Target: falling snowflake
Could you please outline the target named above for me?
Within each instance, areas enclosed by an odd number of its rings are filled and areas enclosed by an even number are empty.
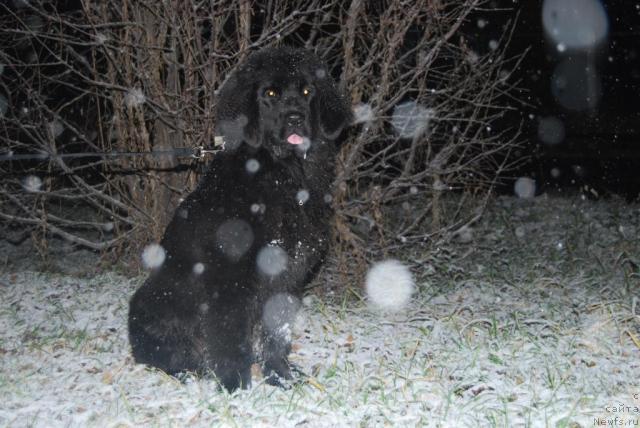
[[[39,192],[42,186],[42,180],[38,177],[33,175],[29,175],[22,180],[22,185],[24,189],[28,192]]]
[[[582,111],[594,108],[598,105],[602,96],[602,82],[597,68],[592,59],[583,57],[567,57],[558,63],[553,72],[551,79],[551,91],[553,96],[560,105],[569,110]]]
[[[107,42],[109,39],[107,35],[101,33],[97,33],[95,36],[96,42],[101,45]]]
[[[310,195],[308,191],[304,189],[302,189],[297,192],[296,196],[296,200],[297,200],[299,205],[303,205],[305,203],[309,200]]]
[[[386,310],[396,311],[406,306],[409,302],[414,291],[415,285],[411,272],[407,267],[397,260],[390,259],[374,264],[369,270],[366,276],[365,285],[365,289],[370,302],[375,307]]]
[[[542,23],[545,32],[558,46],[562,45],[564,49],[593,49],[607,37],[609,24],[606,12],[601,2],[597,0],[545,0],[542,7]]]
[[[255,159],[251,158],[250,160],[249,158],[245,164],[245,168],[247,172],[251,174],[255,174],[260,168],[260,162]]]
[[[136,89],[130,89],[125,96],[124,99],[125,104],[129,107],[133,107],[141,105],[146,102],[146,98],[143,92],[139,89],[135,88]]]
[[[259,250],[256,261],[258,269],[261,273],[271,277],[277,276],[286,270],[288,262],[288,257],[285,251],[279,245],[270,244]]]
[[[193,273],[197,275],[201,275],[204,271],[205,268],[203,263],[202,263],[199,262],[194,264],[192,269]]]
[[[538,124],[538,138],[544,143],[550,145],[555,145],[561,143],[565,137],[565,128],[563,122],[559,119],[550,115],[549,117],[541,118]]]
[[[521,198],[534,198],[536,189],[536,184],[535,180],[527,177],[521,177],[516,180],[514,187],[514,191],[517,196]]]
[[[424,132],[428,127],[430,121],[435,115],[434,110],[426,108],[414,101],[408,101],[395,106],[391,120],[391,124],[399,135],[404,138],[413,138]]]
[[[220,251],[232,261],[238,261],[249,249],[253,243],[254,237],[253,231],[250,225],[245,221],[241,219],[230,219],[221,224],[216,231],[215,240],[216,238],[216,244]]]
[[[57,138],[59,136],[63,133],[65,129],[63,125],[58,119],[54,119],[54,120],[48,123],[48,129],[53,138]]]
[[[361,103],[356,105],[353,109],[354,119],[353,123],[355,124],[369,122],[373,120],[373,113],[372,109],[370,105],[365,103]]]
[[[262,318],[263,324],[269,332],[283,338],[289,342],[291,339],[291,327],[295,321],[296,315],[301,305],[301,301],[289,293],[278,293],[268,299],[264,306]]]
[[[164,248],[160,245],[155,243],[146,246],[142,253],[142,261],[144,266],[148,269],[154,269],[159,267],[163,264],[166,257],[166,253]]]

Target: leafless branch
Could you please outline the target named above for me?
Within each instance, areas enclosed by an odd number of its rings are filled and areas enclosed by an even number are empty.
[[[312,0],[286,1],[248,0],[132,1],[128,0],[82,1],[79,9],[62,11],[52,0],[32,0],[20,9],[0,4],[0,64],[4,65],[0,87],[0,109],[5,99],[7,107],[0,122],[0,146],[16,153],[67,153],[77,151],[143,151],[213,145],[216,92],[228,72],[252,50],[275,44],[291,44],[311,48],[326,60],[359,114],[341,151],[337,170],[335,239],[339,253],[357,257],[362,261],[444,236],[476,218],[497,179],[513,162],[509,154],[518,147],[518,129],[507,131],[499,124],[513,99],[512,71],[521,59],[504,57],[514,26],[508,27],[495,50],[474,53],[467,42],[465,24],[486,5],[484,0],[367,1]],[[166,172],[177,168],[178,159],[141,158],[113,160],[67,161],[57,158],[49,162],[0,162],[0,175],[13,178],[0,181],[0,215],[7,227],[39,228],[77,244],[100,250],[115,246],[133,248],[159,237],[177,202],[196,184],[199,168],[193,161],[180,171]],[[81,235],[95,229],[102,230],[99,235]]]

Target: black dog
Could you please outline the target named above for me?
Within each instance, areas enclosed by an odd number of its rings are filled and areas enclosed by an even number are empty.
[[[226,149],[215,156],[197,188],[178,208],[160,243],[167,256],[130,300],[129,335],[134,357],[137,362],[152,365],[170,374],[192,372],[201,375],[213,372],[224,387],[230,390],[250,385],[250,367],[256,354],[260,355],[268,382],[279,384],[279,378],[291,379],[287,357],[290,351],[290,326],[298,306],[296,295],[318,270],[328,249],[331,191],[337,148],[334,142],[351,120],[350,109],[335,87],[323,63],[309,51],[285,47],[264,49],[251,55],[223,84],[217,109],[217,132],[225,136]],[[261,346],[254,351],[252,338],[257,331]]]

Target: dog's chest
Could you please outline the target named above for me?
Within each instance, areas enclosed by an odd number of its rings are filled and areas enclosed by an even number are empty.
[[[263,234],[264,242],[270,245],[277,245],[284,249],[291,258],[298,259],[308,257],[326,247],[329,231],[328,227],[331,214],[330,179],[316,179],[308,174],[293,175],[285,171],[267,171],[256,179],[251,188],[261,188],[260,192],[255,195],[255,202],[251,203],[252,221]]]
[[[256,202],[251,203],[252,222],[258,223],[265,232],[268,239],[281,240],[288,236],[295,242],[286,242],[289,246],[298,241],[306,241],[313,238],[317,235],[323,234],[331,213],[328,194],[328,188],[325,193],[320,189],[302,185],[294,186],[290,183],[274,180],[272,190],[255,196]]]

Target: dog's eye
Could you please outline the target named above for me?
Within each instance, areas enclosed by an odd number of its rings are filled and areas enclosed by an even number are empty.
[[[310,96],[312,91],[310,87],[306,87],[306,86],[302,89],[302,94],[305,96]]]
[[[277,92],[273,89],[270,88],[265,90],[265,95],[269,97],[275,97],[277,96]]]

